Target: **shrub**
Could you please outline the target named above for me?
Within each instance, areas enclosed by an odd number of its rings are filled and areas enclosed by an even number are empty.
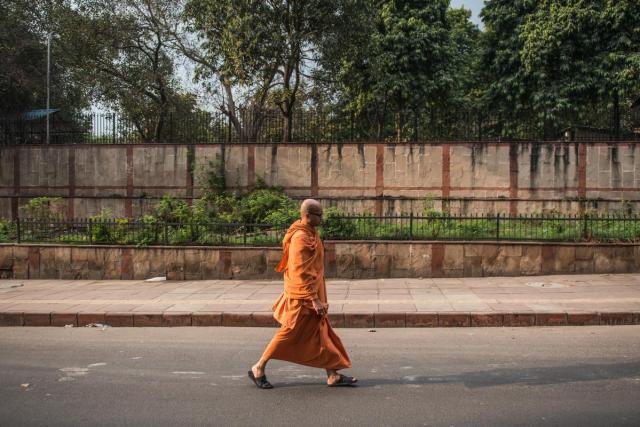
[[[90,217],[91,223],[90,235],[91,237],[91,242],[96,243],[116,243],[116,239],[114,235],[114,228],[112,225],[112,211],[109,209],[103,209],[98,215]]]
[[[321,231],[322,237],[328,239],[345,239],[354,238],[356,231],[356,223],[352,220],[342,220],[338,217],[346,216],[345,212],[335,207],[331,207],[324,210],[324,216]]]
[[[64,218],[64,211],[65,207],[62,198],[58,197],[38,197],[28,201],[26,204],[20,207],[20,211],[23,217],[31,218],[40,221],[46,221],[59,220]]]
[[[298,216],[298,207],[296,202],[283,193],[273,189],[256,189],[241,197],[240,202],[240,208],[238,222],[249,223],[268,223],[268,218],[288,221]]]
[[[172,196],[168,195],[164,195],[160,201],[155,205],[155,215],[160,221],[167,222],[185,223],[190,221],[192,218],[192,214],[190,206],[185,201],[176,199]]]
[[[0,242],[8,242],[10,239],[10,232],[12,227],[12,223],[8,220],[0,219]]]

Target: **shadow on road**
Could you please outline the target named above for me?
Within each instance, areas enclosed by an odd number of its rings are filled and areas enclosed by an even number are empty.
[[[418,384],[416,385],[462,383],[468,388],[477,388],[507,385],[544,385],[603,380],[612,380],[630,377],[640,377],[640,362],[630,362],[628,363],[602,364],[586,364],[551,367],[521,368],[503,368],[488,370],[467,372],[454,375],[434,376],[409,375],[394,379],[381,379],[365,378],[360,381],[360,387],[370,387],[378,385],[403,384]]]
[[[602,364],[584,364],[564,366],[527,368],[501,368],[488,370],[467,372],[458,374],[438,376],[408,375],[396,378],[381,378],[363,377],[359,378],[358,387],[372,387],[390,385],[409,385],[463,384],[468,388],[478,388],[508,385],[523,385],[532,386],[569,383],[604,380],[614,380],[624,378],[640,378],[640,362],[630,362],[628,363]],[[276,380],[275,385],[279,388],[323,385],[316,382],[288,382],[280,383]]]

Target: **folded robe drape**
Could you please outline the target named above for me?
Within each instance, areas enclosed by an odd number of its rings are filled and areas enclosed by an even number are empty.
[[[269,344],[262,356],[263,360],[278,359],[309,366],[327,369],[343,369],[351,367],[351,363],[342,343],[331,327],[326,316],[318,316],[313,308],[312,300],[318,298],[322,303],[327,304],[327,296],[324,275],[324,249],[320,238],[315,229],[297,220],[288,230],[283,241],[283,256],[275,271],[284,272],[284,290],[273,306],[274,318],[280,323],[281,327]]]

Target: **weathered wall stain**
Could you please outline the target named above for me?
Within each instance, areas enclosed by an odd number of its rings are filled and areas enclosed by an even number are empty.
[[[319,156],[313,161],[311,144],[240,144],[218,145],[192,144],[82,145],[0,147],[0,218],[18,215],[17,207],[35,196],[61,196],[68,205],[68,211],[79,217],[94,215],[104,208],[109,208],[117,215],[131,214],[137,216],[148,212],[164,193],[187,199],[201,195],[204,183],[193,171],[197,171],[219,152],[224,161],[227,187],[233,191],[243,191],[251,187],[257,175],[262,176],[272,185],[282,185],[288,194],[298,199],[314,195],[327,205],[334,205],[351,212],[421,212],[424,199],[429,195],[437,209],[446,205],[453,213],[516,212],[524,213],[557,210],[606,209],[613,211],[623,208],[640,212],[640,165],[636,154],[637,142],[550,143],[540,142],[515,143],[515,160],[511,143],[446,143],[395,144],[373,143],[343,144],[316,144]],[[255,157],[254,172],[249,165],[249,146],[254,147]],[[450,155],[445,155],[445,147],[449,147]]]

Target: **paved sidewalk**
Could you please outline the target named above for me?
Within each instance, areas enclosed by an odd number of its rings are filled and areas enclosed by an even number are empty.
[[[624,324],[640,324],[640,274],[590,275],[475,278],[341,280],[327,281],[330,306],[330,319],[335,326],[357,327],[518,326]],[[275,326],[269,308],[283,289],[280,281],[219,280],[191,281],[130,281],[0,280],[0,325],[48,326],[83,325],[97,323],[113,326]]]

